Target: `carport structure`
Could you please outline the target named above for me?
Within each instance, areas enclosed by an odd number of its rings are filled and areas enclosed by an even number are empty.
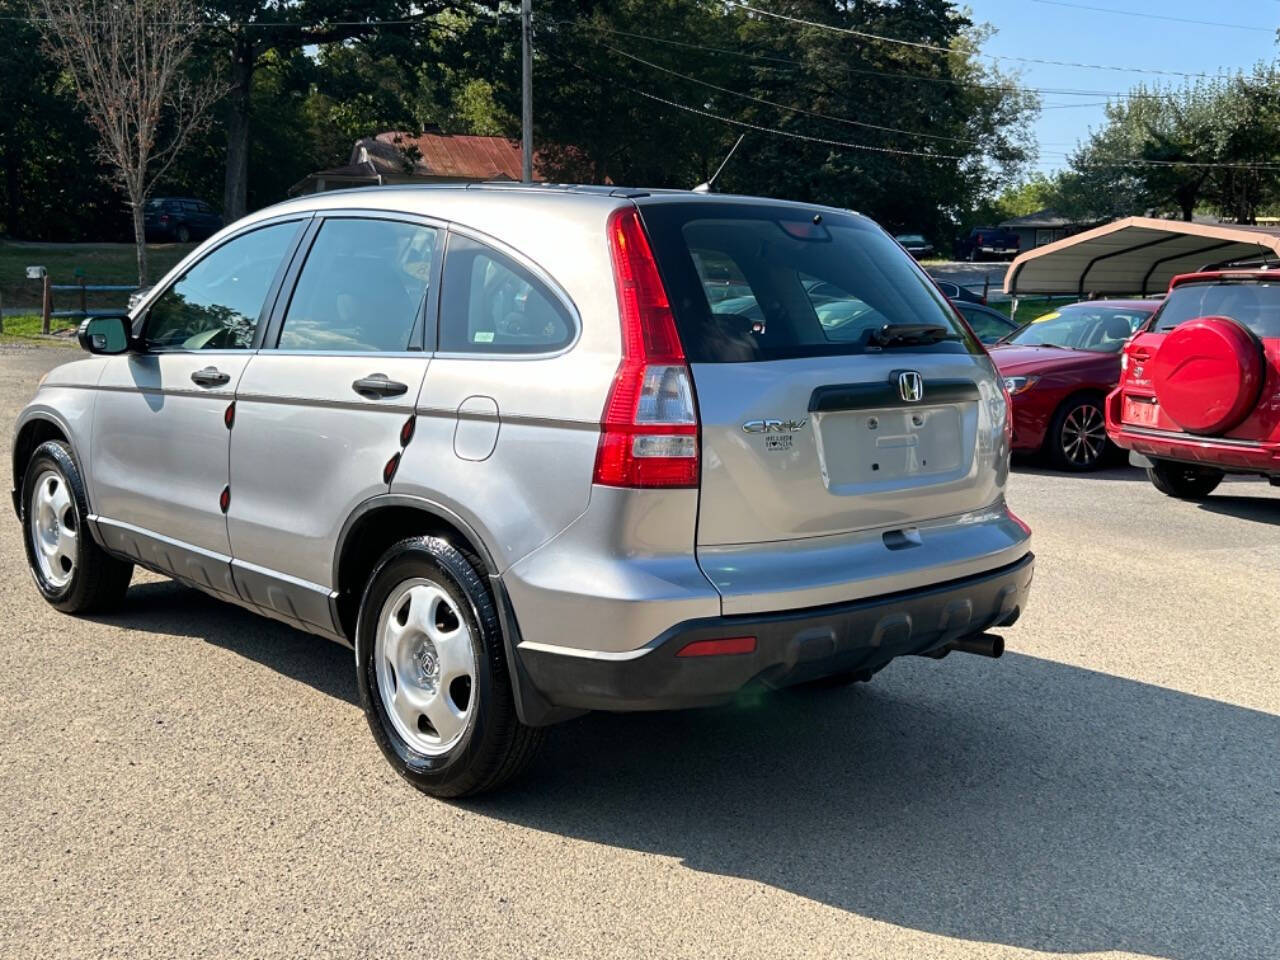
[[[1014,298],[1031,294],[1087,296],[1092,295],[1151,295],[1164,293],[1172,276],[1196,271],[1211,264],[1247,260],[1280,261],[1280,228],[1200,223],[1131,216],[1018,255],[1008,268],[1003,291]]]

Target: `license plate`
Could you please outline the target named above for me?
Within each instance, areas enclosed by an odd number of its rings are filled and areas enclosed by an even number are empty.
[[[1153,426],[1157,424],[1158,418],[1158,404],[1148,401],[1140,401],[1125,397],[1122,412],[1122,418],[1124,422],[1145,426]]]
[[[817,426],[824,479],[829,488],[900,481],[906,478],[938,477],[956,472],[964,467],[961,410],[954,406],[825,414]]]

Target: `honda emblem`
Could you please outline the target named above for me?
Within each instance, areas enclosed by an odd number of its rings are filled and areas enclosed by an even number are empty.
[[[919,402],[923,396],[923,379],[920,373],[915,371],[900,371],[898,375],[898,386],[902,400],[906,402]]]

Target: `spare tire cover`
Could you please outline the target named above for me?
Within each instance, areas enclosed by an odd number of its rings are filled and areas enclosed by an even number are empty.
[[[1158,401],[1165,413],[1186,431],[1199,434],[1221,433],[1238,425],[1254,409],[1265,375],[1265,363],[1261,344],[1247,328],[1228,316],[1200,317],[1182,324],[1166,336],[1148,367]]]

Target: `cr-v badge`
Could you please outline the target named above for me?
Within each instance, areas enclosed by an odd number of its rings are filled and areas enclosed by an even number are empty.
[[[806,419],[796,420],[765,419],[748,421],[742,425],[742,429],[749,434],[765,434],[765,451],[786,451],[792,448],[792,435],[804,427]]]
[[[742,425],[743,431],[750,434],[771,433],[795,433],[802,429],[807,422],[804,418],[797,420],[762,419],[749,421]]]

